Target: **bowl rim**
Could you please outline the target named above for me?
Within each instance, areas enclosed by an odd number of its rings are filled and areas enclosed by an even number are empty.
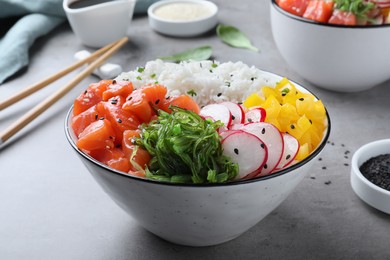
[[[320,22],[304,18],[290,13],[279,7],[275,0],[271,0],[271,6],[275,8],[277,11],[286,16],[292,19],[302,22],[310,24],[333,28],[348,29],[364,29],[362,28],[369,29],[379,29],[385,27],[390,27],[390,24],[374,25],[357,25],[353,26],[347,25],[332,24]]]
[[[379,146],[386,146],[384,145],[390,146],[390,139],[381,139],[379,140],[373,141],[366,144],[360,147],[353,155],[351,165],[352,163],[352,174],[353,174],[364,184],[368,187],[377,192],[385,195],[390,196],[390,191],[387,190],[375,184],[370,181],[361,173],[360,169],[359,169],[362,164],[371,158],[379,155],[384,153],[377,152],[373,153],[373,155],[364,160],[360,165],[358,165],[360,159],[364,153],[369,151],[373,151]],[[389,152],[390,154],[390,150],[389,148]]]
[[[154,3],[148,8],[147,13],[149,17],[150,18],[161,23],[172,24],[191,24],[200,22],[211,19],[217,15],[218,11],[218,6],[214,3],[210,1],[206,0],[161,0]],[[212,11],[209,15],[195,19],[187,20],[175,20],[165,19],[158,16],[154,14],[154,11],[161,6],[163,6],[172,3],[193,3],[202,5],[207,7]]]
[[[64,128],[66,137],[69,143],[75,151],[85,159],[97,166],[106,170],[110,173],[116,174],[126,178],[129,178],[136,181],[140,181],[158,185],[164,185],[180,187],[197,187],[201,188],[218,187],[231,186],[249,184],[260,181],[264,181],[270,179],[286,174],[295,170],[306,164],[317,156],[324,148],[329,138],[331,129],[331,120],[328,111],[324,105],[326,114],[327,126],[321,142],[316,149],[303,160],[283,169],[269,175],[242,180],[235,180],[230,182],[220,183],[206,183],[202,184],[182,183],[177,183],[158,181],[135,176],[113,169],[108,166],[89,156],[85,153],[78,149],[72,137],[73,133],[69,123],[73,110],[73,104],[67,112],[65,119]],[[289,79],[289,81],[303,89],[314,96],[318,100],[320,100],[314,93],[295,81]],[[281,78],[284,78],[278,74],[262,70],[260,70],[274,76]]]

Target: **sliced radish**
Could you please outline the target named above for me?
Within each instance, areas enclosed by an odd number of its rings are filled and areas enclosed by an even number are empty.
[[[244,124],[232,124],[229,129],[232,130],[241,130],[244,126]]]
[[[235,103],[227,101],[219,104],[226,106],[229,110],[231,112],[232,118],[232,124],[234,124],[243,123],[244,121],[245,116],[244,111],[242,107],[236,103]]]
[[[256,107],[252,108],[245,113],[245,118],[244,122],[247,123],[249,123],[264,122],[266,115],[266,110],[263,108],[259,107]]]
[[[258,172],[262,167],[267,159],[267,151],[264,144],[258,137],[253,134],[238,130],[236,132],[229,135],[222,140],[222,147],[226,156],[230,157],[233,162],[238,164],[239,168],[239,173],[236,179],[241,179],[246,177],[252,173]]]
[[[243,132],[240,130],[225,130],[227,131],[223,131],[219,132],[220,137],[221,135],[222,140],[226,138],[228,136],[234,133],[241,132],[239,131]]]
[[[264,176],[270,174],[277,166],[280,160],[283,153],[284,145],[282,134],[280,132],[275,126],[269,123],[263,122],[259,122],[257,123],[249,123],[244,125],[241,129],[246,132],[253,134],[263,141],[267,147],[268,151],[268,157],[260,173],[256,176]]]
[[[225,132],[229,130],[226,126],[222,126],[218,128],[217,131],[219,134],[223,134],[221,133]]]
[[[282,133],[282,135],[284,143],[284,150],[280,161],[277,167],[279,169],[286,167],[291,164],[291,163],[295,158],[298,152],[299,148],[299,143],[297,139],[291,135],[287,133]]]
[[[204,117],[205,118],[210,117],[217,121],[220,120],[226,127],[230,127],[232,119],[230,110],[225,106],[220,104],[211,104],[204,106],[200,111],[200,115]]]

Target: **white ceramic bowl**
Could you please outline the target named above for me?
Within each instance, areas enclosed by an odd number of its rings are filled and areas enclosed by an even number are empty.
[[[66,136],[69,142],[91,174],[104,190],[117,204],[134,218],[141,226],[160,237],[174,243],[191,246],[207,246],[219,244],[236,238],[255,225],[282,203],[301,181],[309,170],[313,160],[325,146],[330,133],[330,121],[327,113],[328,126],[319,147],[310,154],[307,158],[300,162],[271,175],[245,180],[222,184],[195,185],[160,182],[139,178],[114,170],[95,160],[78,149],[75,143],[76,139],[70,126],[72,113],[72,107],[68,112],[65,124]],[[271,73],[278,81],[283,78]],[[306,90],[295,83],[302,92]]]
[[[375,208],[384,212],[390,214],[390,191],[389,191],[378,186],[369,181],[368,179],[363,176],[359,169],[362,164],[371,158],[383,154],[390,154],[390,139],[384,139],[369,143],[363,146],[357,150],[354,154],[352,158],[351,179],[351,185],[355,193],[364,201],[368,204]]]
[[[130,24],[132,18],[136,0],[124,0],[108,1],[108,2],[81,8],[70,8],[69,6],[78,0],[63,0],[63,8],[73,31],[77,37],[84,45],[97,48],[102,47],[127,35],[127,30]]]
[[[278,49],[282,56],[291,67],[301,76],[318,87],[341,92],[355,92],[369,89],[390,79],[390,25],[349,27],[320,23],[296,16],[285,11],[276,4],[275,0],[271,0],[271,24],[273,36]]]
[[[151,5],[148,9],[149,25],[150,23],[151,28],[160,33],[171,36],[180,37],[190,37],[202,34],[210,30],[216,26],[218,21],[217,18],[218,7],[212,2],[204,0],[162,0]],[[172,8],[176,8],[173,6],[178,4],[191,5],[197,6],[203,9],[207,10],[208,14],[204,16],[189,18],[192,13],[188,8],[183,9],[185,12],[187,18],[179,17],[168,18],[159,16],[156,12],[159,8],[165,7]],[[172,10],[179,11],[179,10],[172,9]]]

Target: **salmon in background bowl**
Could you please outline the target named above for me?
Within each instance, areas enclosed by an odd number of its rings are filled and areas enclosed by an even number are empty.
[[[257,140],[256,134],[248,134],[246,127],[253,124],[266,125],[267,121],[257,122],[234,123],[233,119],[222,125],[223,118],[216,120],[206,116],[198,117],[208,125],[218,124],[216,133],[224,151],[229,149],[222,141],[237,136],[230,141],[235,147],[250,146],[256,148],[257,143],[260,147],[257,153],[252,152],[245,162],[251,164],[259,159],[262,149],[267,149],[269,158],[261,157],[266,163],[258,170],[248,172],[241,177],[242,170],[247,170],[240,155],[245,154],[244,149],[235,149],[229,158],[238,165],[239,173],[231,179],[223,179],[224,174],[214,174],[212,168],[206,171],[208,175],[198,183],[194,177],[180,179],[187,181],[179,182],[177,176],[159,175],[159,170],[155,170],[156,161],[151,160],[146,165],[145,173],[115,169],[115,164],[110,164],[110,160],[100,161],[96,153],[81,149],[79,140],[85,135],[75,133],[74,122],[78,120],[73,111],[79,109],[77,102],[69,110],[65,122],[66,137],[73,149],[97,182],[110,197],[141,226],[163,239],[178,244],[192,246],[207,246],[220,244],[238,237],[255,225],[281,204],[303,179],[310,168],[314,160],[325,146],[330,133],[330,117],[323,106],[323,126],[317,143],[303,155],[305,149],[309,149],[307,143],[294,156],[295,160],[286,162],[292,155],[282,151],[290,151],[292,142],[285,141],[279,158],[270,171],[273,158],[272,152],[280,147],[272,147],[264,135],[264,145]],[[265,103],[274,100],[276,93],[290,102],[293,95],[299,95],[294,102],[302,102],[313,97],[314,103],[305,104],[322,104],[312,93],[298,84],[272,73],[266,72],[239,62],[235,63],[219,63],[208,61],[173,64],[157,60],[122,75],[110,82],[107,89],[110,94],[125,91],[116,85],[128,86],[131,82],[133,90],[128,92],[126,100],[133,102],[137,92],[163,85],[168,89],[165,100],[150,102],[163,110],[163,103],[174,100],[171,96],[192,94],[192,100],[200,105],[199,114],[208,104],[219,105],[229,100],[233,103],[241,100],[245,106],[254,105],[259,99],[268,114],[268,120],[272,119],[272,109]],[[177,113],[170,105],[171,113],[158,112],[167,117],[162,120],[159,114],[157,121],[153,119],[148,124],[141,126],[141,136],[137,141],[151,138],[154,134],[145,134],[150,130],[149,125],[158,124]],[[310,125],[292,122],[288,124],[292,136],[295,130],[305,125],[309,128],[318,124],[313,113]],[[115,145],[110,149],[110,142],[115,139],[115,131],[104,141],[110,153],[122,145]],[[91,119],[98,125],[109,117],[108,113],[104,119],[100,114],[92,114]],[[186,126],[174,124],[171,131],[179,137]],[[261,85],[268,86],[263,92],[269,97],[262,101],[262,96],[253,97],[259,93]],[[120,103],[120,98],[109,99],[109,94],[106,101],[113,105]],[[260,129],[260,135],[266,133],[270,128],[265,127]],[[307,137],[302,133],[299,139],[302,143]],[[189,114],[193,117],[199,118],[187,110],[182,114]],[[89,95],[88,90],[80,95],[84,101],[84,95]],[[252,87],[259,91],[250,95]],[[213,107],[220,111],[226,111],[221,107]],[[261,120],[257,117],[251,117],[252,121]],[[176,86],[185,86],[189,89],[180,89]],[[138,121],[147,112],[136,117]],[[248,143],[247,140],[254,140],[255,145]],[[290,103],[286,103],[288,108],[293,108]],[[112,124],[119,121],[116,117]],[[230,84],[225,84],[228,77]],[[259,108],[257,105],[251,113]],[[215,88],[221,91],[214,93]],[[176,159],[172,157],[172,165]],[[195,159],[189,163],[197,163]],[[165,143],[171,143],[174,138]],[[238,136],[246,138],[240,140]],[[193,107],[189,110],[197,110]]]
[[[350,25],[331,24],[312,20],[293,14],[281,8],[275,0],[271,0],[270,5],[272,33],[277,47],[281,55],[290,66],[294,70],[302,77],[316,86],[326,89],[339,92],[356,92],[370,89],[390,79],[389,69],[390,61],[389,57],[390,53],[390,24]]]

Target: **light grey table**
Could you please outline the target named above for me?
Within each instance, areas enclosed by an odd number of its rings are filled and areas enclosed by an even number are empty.
[[[353,152],[367,142],[390,137],[390,81],[368,91],[351,94],[336,93],[317,88],[298,76],[283,60],[277,50],[270,31],[269,4],[268,0],[250,1],[218,0],[220,22],[237,26],[252,39],[253,43],[261,49],[261,53],[257,54],[243,49],[233,49],[220,42],[214,33],[190,39],[169,38],[153,32],[149,27],[146,16],[135,17],[128,32],[130,42],[109,61],[120,64],[127,70],[132,70],[159,56],[207,44],[213,45],[215,59],[221,61],[242,61],[250,65],[288,77],[306,86],[320,97],[328,108],[332,122],[332,131],[329,142],[309,173],[295,191],[283,203],[261,222],[240,237],[230,242],[213,247],[195,248],[174,245],[155,236],[137,225],[130,217],[114,204],[95,182],[65,140],[63,127],[65,114],[75,97],[90,83],[99,80],[92,76],[86,79],[67,95],[36,119],[7,143],[0,152],[0,259],[264,259],[390,259],[389,239],[390,229],[390,216],[368,206],[355,195],[350,185],[350,163]],[[48,36],[38,40],[30,52],[31,62],[27,70],[0,86],[1,99],[73,63],[73,53],[84,48],[75,37],[68,25],[64,24]],[[54,90],[70,80],[76,72],[0,113],[0,130],[4,128]]]

